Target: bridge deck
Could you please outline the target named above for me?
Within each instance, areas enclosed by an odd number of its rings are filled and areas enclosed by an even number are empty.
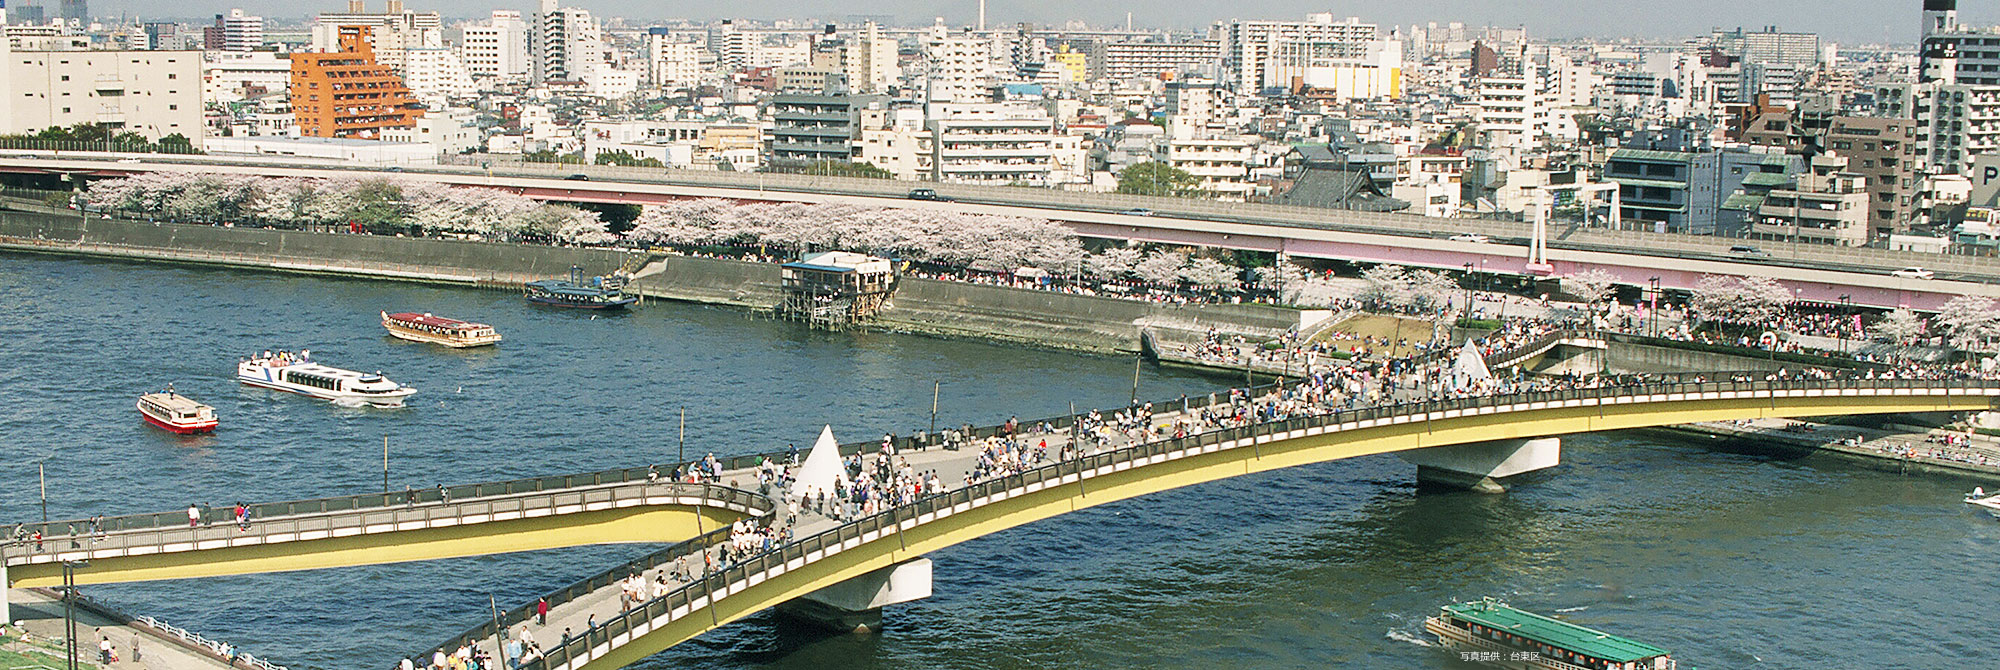
[[[890,511],[845,522],[802,516],[796,539],[678,586],[673,592],[627,610],[621,608],[618,579],[634,569],[650,579],[683,555],[696,567],[705,549],[692,543],[608,573],[555,608],[548,626],[528,626],[546,653],[525,668],[618,668],[706,631],[803,594],[985,534],[1086,507],[1204,481],[1341,458],[1488,440],[1674,424],[1705,419],[1987,409],[2000,394],[2000,382],[1922,382],[1887,380],[1799,382],[1719,382],[1588,388],[1404,404],[1345,411],[1316,410],[1276,421],[1211,430],[1185,438],[1134,443],[951,490]],[[932,468],[966,461],[963,452],[928,462]],[[470,641],[490,645],[491,628]],[[468,637],[447,643],[454,649]]]
[[[13,586],[50,586],[58,583],[62,562],[89,561],[90,565],[77,571],[77,583],[103,583],[380,563],[602,542],[675,541],[697,535],[698,516],[710,521],[768,514],[771,504],[760,496],[715,485],[636,481],[594,482],[534,490],[517,481],[439,489],[256,505],[247,523],[237,524],[231,508],[201,512],[196,524],[183,512],[22,525],[16,539],[0,549]],[[483,543],[472,541],[482,536],[508,536],[508,542]],[[647,521],[668,523],[643,529]]]

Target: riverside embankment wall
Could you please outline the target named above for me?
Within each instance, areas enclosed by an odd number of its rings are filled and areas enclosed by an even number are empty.
[[[522,281],[565,274],[571,265],[580,265],[593,274],[605,274],[625,264],[631,254],[614,250],[140,222],[69,215],[0,211],[0,249],[184,263],[196,263],[303,273],[317,273],[514,288]],[[1005,341],[1100,352],[1137,350],[1141,329],[1199,332],[1211,327],[1227,332],[1278,332],[1297,324],[1298,311],[1261,305],[1173,305],[924,279],[906,277],[875,325],[892,330]],[[783,301],[777,265],[669,255],[663,271],[637,280],[633,289],[650,297],[768,310]]]

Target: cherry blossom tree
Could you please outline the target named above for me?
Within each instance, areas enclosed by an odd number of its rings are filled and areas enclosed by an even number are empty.
[[[1133,275],[1142,281],[1160,286],[1170,286],[1175,284],[1180,275],[1180,268],[1186,264],[1187,254],[1177,251],[1153,250],[1134,266]]]
[[[1711,275],[1703,278],[1691,292],[1690,307],[1699,320],[1750,326],[1761,325],[1780,315],[1792,299],[1792,293],[1774,279],[1767,277],[1734,277]]]
[[[1204,289],[1213,290],[1236,289],[1239,285],[1240,268],[1211,258],[1202,257],[1188,261],[1177,273],[1177,277],[1188,284]]]
[[[1595,268],[1563,277],[1560,282],[1562,291],[1579,299],[1587,304],[1594,306],[1609,299],[1615,291],[1617,277],[1604,270]]]
[[[1946,303],[1934,321],[1945,329],[1952,347],[1964,351],[1984,351],[1996,338],[2000,338],[2000,312],[1995,312],[1996,302],[1987,296],[1957,296]]]

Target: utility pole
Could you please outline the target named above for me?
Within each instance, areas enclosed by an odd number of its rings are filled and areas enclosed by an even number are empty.
[[[389,438],[386,434],[383,441],[383,490],[386,497],[390,492]]]
[[[46,535],[46,525],[48,521],[47,495],[45,471],[45,461],[43,462],[38,462],[38,476],[40,504],[41,508],[42,521],[45,527],[44,530]]]
[[[677,461],[685,464],[685,407],[680,409],[679,418],[678,439],[679,445],[677,455]]]
[[[935,426],[938,411],[939,401],[939,396],[941,388],[941,380],[934,381],[933,401],[931,407],[929,427],[928,434],[935,434],[936,430]]]

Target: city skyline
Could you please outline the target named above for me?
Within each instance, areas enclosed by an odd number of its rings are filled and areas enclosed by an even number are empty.
[[[1389,28],[1431,22],[1528,28],[1532,36],[1558,39],[1583,37],[1665,39],[1706,33],[1715,28],[1755,30],[1774,25],[1785,31],[1815,32],[1842,43],[1915,43],[1919,3],[1839,0],[1744,3],[1709,0],[1664,5],[1636,0],[1530,2],[1526,1],[1409,0],[1389,7],[1355,0],[1332,2],[1299,2],[1295,0],[1249,0],[1218,8],[1148,0],[1084,6],[1047,0],[988,0],[986,14],[988,28],[1020,22],[1058,26],[1073,20],[1097,26],[1123,25],[1128,11],[1135,29],[1192,29],[1227,20],[1296,20],[1307,13],[1322,12],[1351,16]],[[714,4],[676,0],[579,0],[563,4],[585,8],[599,15],[639,22],[681,19],[700,21],[728,18],[768,20],[886,16],[898,25],[919,25],[941,16],[950,25],[970,25],[977,21],[977,0],[940,3],[915,0],[857,0],[832,10],[817,3],[795,2],[764,3],[754,12],[722,14]],[[227,0],[98,0],[90,4],[93,15],[192,19],[238,7],[278,20],[309,18],[319,12],[341,11],[346,4],[337,0],[288,6],[298,14],[271,11],[277,8]],[[414,0],[405,4],[416,11],[437,11],[449,17],[482,17],[495,8],[533,12],[533,2],[491,2],[484,0]],[[2000,6],[1968,4],[1960,9],[1963,20],[1972,25],[2000,23]],[[54,0],[41,0],[32,4],[54,7]],[[369,7],[377,11],[385,2],[374,0]]]

